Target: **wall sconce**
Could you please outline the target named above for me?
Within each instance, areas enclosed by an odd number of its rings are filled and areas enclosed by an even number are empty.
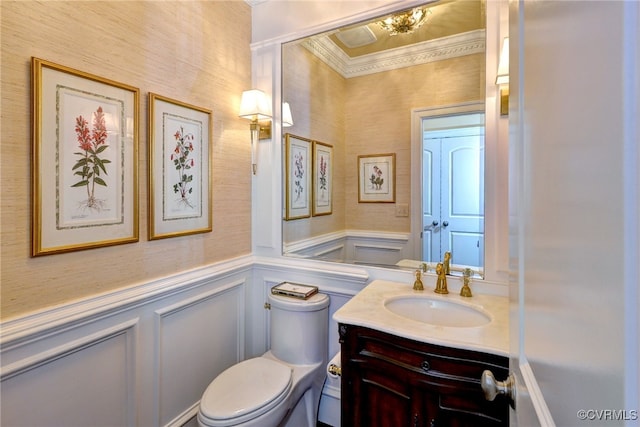
[[[496,83],[499,87],[500,95],[500,114],[504,116],[508,115],[509,105],[509,39],[508,37],[503,40],[502,48],[500,54]]]
[[[272,113],[270,101],[265,93],[256,89],[243,91],[240,107],[239,117],[251,120],[250,127],[251,135],[252,157],[252,170],[255,176],[257,169],[257,144],[260,139],[271,139],[271,121]],[[259,121],[268,121],[262,123]]]
[[[294,125],[291,111],[289,103],[285,102],[283,103],[282,112],[282,126],[285,127],[290,127]]]

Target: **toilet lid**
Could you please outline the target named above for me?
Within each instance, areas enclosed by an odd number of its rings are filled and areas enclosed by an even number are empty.
[[[292,383],[292,371],[290,367],[274,360],[258,357],[243,361],[229,368],[220,374],[207,388],[202,398],[200,405],[201,415],[215,422],[219,425],[224,425],[229,421],[229,425],[247,421],[268,411],[282,401],[287,395]]]

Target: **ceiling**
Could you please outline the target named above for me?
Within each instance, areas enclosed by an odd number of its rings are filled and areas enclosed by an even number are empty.
[[[426,22],[419,28],[411,34],[405,34],[391,35],[377,23],[387,17],[385,16],[378,19],[345,27],[329,34],[330,40],[351,58],[376,53],[390,49],[401,48],[421,42],[438,39],[485,28],[485,0],[441,0],[426,5],[428,16]],[[373,42],[359,47],[350,48],[341,41],[341,35],[350,33],[356,36],[361,35],[366,38],[366,34],[372,35]]]
[[[466,55],[485,52],[485,26],[486,21],[485,0],[441,0],[424,5],[429,9],[427,21],[419,28],[410,34],[391,35],[377,23],[387,17],[386,16],[320,34],[298,41],[320,59],[346,78],[354,77]],[[355,34],[359,38],[369,39],[366,44],[356,47],[348,47],[340,38],[345,34]]]

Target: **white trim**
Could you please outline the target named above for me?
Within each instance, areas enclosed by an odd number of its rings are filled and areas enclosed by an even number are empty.
[[[637,2],[624,2],[623,46],[623,82],[624,88],[623,106],[624,148],[625,156],[623,165],[624,181],[624,228],[625,232],[624,247],[624,274],[625,344],[625,397],[624,408],[636,408],[640,399],[640,370],[638,363],[640,352],[640,340],[637,335],[640,328],[640,317],[637,308],[640,303],[640,293],[638,287],[640,248],[640,229],[638,222],[640,207],[640,173],[638,167],[640,163],[640,151],[637,144],[640,139],[640,131],[636,120],[640,112],[640,84],[638,74],[640,70],[640,54],[637,47],[637,41],[640,34],[640,8]],[[635,425],[636,421],[630,421],[627,425]]]
[[[555,423],[552,417],[543,395],[539,387],[534,374],[528,361],[523,357],[519,366],[522,377],[525,384],[525,388],[529,394],[532,403],[541,426],[544,427],[555,427]]]
[[[347,231],[345,230],[336,232],[323,234],[319,236],[314,236],[308,239],[304,239],[289,243],[285,242],[283,244],[283,251],[285,254],[298,252],[306,248],[316,246],[334,241],[338,241],[347,238]]]
[[[135,332],[135,328],[139,322],[139,318],[135,318],[130,320],[94,333],[22,359],[1,367],[0,372],[0,380],[4,381],[12,377],[41,366],[105,341],[124,334],[131,341],[130,335],[126,335],[132,331]]]
[[[337,278],[344,282],[351,282],[363,286],[368,281],[369,276],[366,270],[350,264],[332,263],[321,261],[294,258],[290,259],[284,258],[256,257],[255,262],[255,266],[262,270],[270,270],[284,272],[288,271],[312,273],[320,279],[331,278]]]
[[[180,414],[172,420],[165,424],[165,427],[182,427],[186,425],[189,421],[197,416],[199,409],[200,404],[200,400],[196,402]]]
[[[465,114],[480,113],[485,114],[485,124],[486,120],[485,101],[473,101],[462,103],[436,107],[416,108],[411,110],[411,197],[410,201],[411,211],[411,224],[409,237],[413,255],[422,254],[422,239],[418,238],[422,230],[422,150],[423,135],[422,126],[422,122],[424,118]],[[491,239],[491,236],[487,236],[485,232],[485,263],[482,267],[485,278],[487,277],[486,258],[493,255],[486,251],[486,247],[488,247],[487,239]],[[487,205],[485,202],[485,218],[487,215]],[[485,135],[485,150],[488,144]],[[485,178],[485,187],[489,181]]]

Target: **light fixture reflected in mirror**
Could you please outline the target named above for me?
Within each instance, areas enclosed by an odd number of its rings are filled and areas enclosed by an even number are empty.
[[[239,117],[251,120],[250,128],[251,134],[252,158],[252,168],[254,176],[257,171],[257,144],[260,139],[271,139],[271,124],[270,120],[272,116],[271,103],[266,94],[260,90],[256,89],[252,89],[243,92],[240,107]]]
[[[431,13],[430,9],[419,7],[406,12],[398,13],[388,17],[378,23],[382,28],[388,31],[390,35],[405,34],[410,34],[424,24]]]
[[[290,106],[288,102],[284,102],[283,104],[282,111],[282,126],[285,127],[290,127],[294,124],[291,111]]]
[[[509,37],[503,39],[503,42],[499,62],[496,80],[496,85],[499,85],[500,97],[500,114],[504,116],[508,115],[509,101]]]

